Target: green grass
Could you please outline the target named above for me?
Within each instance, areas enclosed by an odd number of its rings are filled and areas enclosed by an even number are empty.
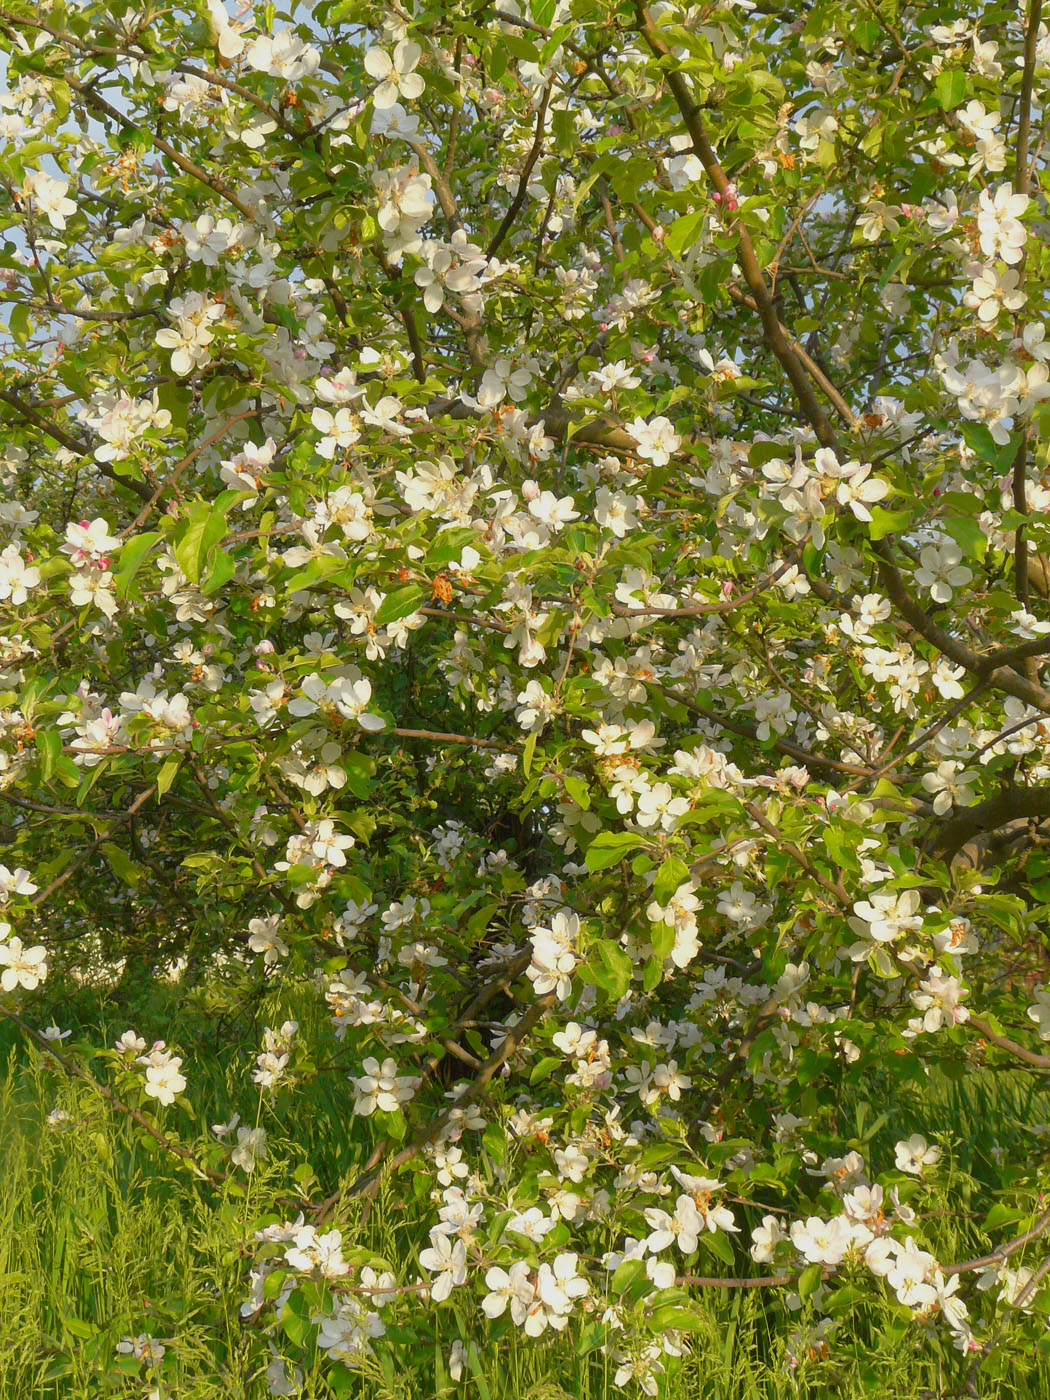
[[[0,1400],[84,1400],[149,1394],[146,1370],[115,1359],[119,1338],[148,1331],[167,1345],[163,1392],[175,1400],[262,1400],[271,1393],[262,1374],[271,1357],[259,1328],[240,1320],[260,1191],[307,1161],[319,1172],[313,1195],[322,1194],[356,1150],[347,1138],[348,1096],[343,1074],[324,1074],[306,1091],[266,1107],[273,1152],[271,1175],[217,1190],[195,1181],[166,1154],[147,1150],[90,1088],[49,1067],[5,1028],[0,1039]],[[693,1400],[785,1400],[789,1397],[916,1397],[959,1394],[959,1367],[927,1345],[915,1326],[886,1337],[887,1310],[877,1304],[846,1315],[831,1361],[792,1376],[784,1361],[784,1326],[762,1292],[706,1292],[704,1323],[668,1394]],[[934,1222],[941,1259],[980,1254],[990,1243],[980,1229],[989,1196],[1009,1187],[1012,1160],[1032,1160],[1027,1124],[1050,1120],[1050,1098],[1037,1077],[983,1072],[964,1082],[930,1082],[865,1144],[872,1161],[892,1160],[892,1141],[914,1128],[942,1127],[952,1142],[945,1161],[953,1207]],[[613,1365],[598,1351],[580,1359],[566,1337],[534,1343],[516,1333],[496,1347],[475,1323],[476,1363],[457,1386],[449,1381],[443,1364],[453,1337],[464,1334],[447,1308],[424,1313],[430,1337],[409,1339],[394,1330],[377,1344],[378,1364],[343,1393],[380,1400],[420,1400],[454,1393],[470,1400],[613,1400]],[[121,1011],[83,997],[62,1019],[91,1045],[110,1041],[130,1024],[146,1036],[163,1034],[185,1054],[192,1103],[202,1105],[199,1129],[236,1109],[253,1122],[259,1101],[247,1078],[266,1014],[223,1025],[220,1041],[204,994],[180,1006],[155,989],[150,1001]],[[414,1252],[404,1253],[406,1234],[422,1243],[428,1206],[402,1178],[369,1210],[339,1221],[347,1244],[365,1246],[386,1257],[406,1282],[416,1275]],[[996,1376],[993,1361],[981,1373],[979,1394],[989,1400],[1050,1396],[1050,1365],[1036,1355]],[[305,1400],[328,1400],[330,1364],[321,1356],[309,1367],[301,1394]],[[55,1132],[45,1118],[56,1105],[70,1113],[70,1127]],[[191,1136],[196,1128],[170,1110],[179,1129]]]

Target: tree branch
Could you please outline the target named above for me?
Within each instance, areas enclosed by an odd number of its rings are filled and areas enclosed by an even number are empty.
[[[109,464],[95,461],[91,443],[73,437],[58,425],[48,422],[32,405],[27,403],[11,390],[0,389],[0,399],[12,407],[27,421],[53,440],[79,456],[87,456],[101,475],[130,490],[144,500],[148,500],[151,495],[150,487],[144,482],[119,475]]]

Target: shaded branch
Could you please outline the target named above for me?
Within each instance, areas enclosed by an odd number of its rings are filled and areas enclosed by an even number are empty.
[[[513,225],[524,203],[531,173],[542,150],[546,113],[553,87],[551,82],[545,90],[538,110],[535,136],[521,172],[517,190],[501,223],[486,249],[486,257],[493,257]]]
[[[31,424],[53,440],[77,455],[90,457],[94,466],[101,475],[130,490],[144,500],[151,499],[150,487],[144,482],[120,475],[107,463],[99,462],[93,458],[93,449],[90,442],[75,438],[57,425],[49,422],[32,406],[11,390],[0,389],[0,399],[16,410],[25,421]]]
[[[929,844],[929,853],[935,858],[949,862],[968,841],[981,834],[991,832],[1019,819],[1039,819],[1050,817],[1050,786],[1035,788],[1022,788],[1011,786],[985,801],[963,809],[941,827]]]

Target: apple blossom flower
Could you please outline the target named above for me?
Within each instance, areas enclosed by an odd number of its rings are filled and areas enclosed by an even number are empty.
[[[262,918],[254,918],[248,924],[249,934],[248,945],[252,952],[263,954],[265,966],[271,965],[287,955],[289,950],[287,945],[280,936],[278,931],[281,923],[280,915],[275,914]]]
[[[40,569],[34,565],[27,564],[15,544],[9,544],[0,554],[0,601],[6,601],[16,607],[26,602],[29,592],[40,584],[41,578]]]
[[[267,1135],[263,1127],[251,1128],[242,1125],[237,1131],[237,1143],[231,1154],[231,1162],[247,1173],[251,1173],[259,1161],[265,1160],[267,1153]]]
[[[57,178],[41,171],[28,171],[23,182],[23,194],[32,204],[34,208],[46,217],[51,227],[59,232],[65,230],[68,219],[77,212],[77,204],[67,196],[69,181]]]
[[[431,1247],[420,1252],[419,1259],[421,1266],[437,1276],[431,1287],[430,1296],[434,1302],[442,1302],[448,1298],[453,1288],[463,1285],[466,1281],[466,1247],[461,1239],[454,1243],[447,1235],[431,1230]]]
[[[1027,235],[1025,226],[1019,221],[1030,205],[1029,195],[1014,192],[1009,184],[1001,184],[993,191],[989,189],[982,190],[979,198],[977,219],[981,251],[990,259],[1000,258],[1011,266],[1020,262]]]
[[[0,939],[0,990],[11,991],[20,986],[27,991],[33,991],[47,978],[47,953],[42,944],[24,948],[21,938],[17,936],[8,936]],[[9,925],[3,924],[0,929],[9,931]]]
[[[322,56],[318,49],[308,44],[291,30],[281,29],[271,35],[261,34],[251,41],[244,53],[244,60],[250,68],[288,82],[296,82],[317,72]]]
[[[509,1271],[497,1266],[489,1268],[485,1276],[485,1284],[489,1291],[482,1303],[482,1310],[491,1321],[503,1315],[509,1304],[513,1323],[523,1325],[535,1293],[528,1266],[523,1260],[511,1264]]]
[[[378,109],[390,108],[399,98],[410,101],[421,96],[425,88],[424,79],[415,69],[422,54],[420,46],[411,40],[401,40],[394,48],[392,56],[384,49],[376,47],[371,48],[365,53],[364,64],[366,72],[378,81],[379,85],[372,94],[373,105]]]
[[[175,1097],[186,1088],[187,1081],[180,1071],[182,1057],[161,1055],[146,1067],[145,1084],[144,1088],[147,1095],[157,1099],[161,1104],[168,1105],[174,1102]]]
[[[362,1063],[363,1075],[351,1079],[355,1092],[354,1113],[363,1116],[369,1116],[377,1110],[389,1113],[397,1112],[401,1103],[411,1100],[420,1081],[416,1076],[397,1076],[397,1062],[388,1056],[381,1064],[375,1057],[368,1057]]]
[[[666,417],[659,416],[647,421],[640,416],[625,425],[625,431],[636,441],[636,449],[639,456],[651,462],[654,467],[665,466],[681,445],[682,439]]]
[[[975,309],[980,323],[985,326],[996,320],[1001,310],[1015,312],[1025,305],[1026,296],[1021,286],[1020,272],[1013,266],[1000,273],[993,265],[977,268],[970,292],[965,294],[963,302],[969,309]]]
[[[897,1168],[910,1175],[921,1175],[925,1167],[935,1165],[940,1158],[940,1150],[928,1144],[925,1138],[919,1134],[912,1134],[909,1138],[898,1141],[895,1146],[895,1159]]]

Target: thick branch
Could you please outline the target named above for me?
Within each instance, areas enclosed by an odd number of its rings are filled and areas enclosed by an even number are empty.
[[[733,226],[737,241],[737,258],[761,319],[765,341],[787,374],[803,412],[822,446],[835,446],[836,435],[815,393],[810,378],[789,341],[781,324],[746,227],[738,219]],[[667,72],[667,82],[691,139],[694,152],[700,160],[710,181],[721,195],[726,195],[731,183],[715,154],[684,75],[672,69]],[[655,25],[646,6],[638,4],[637,14],[642,35],[656,58],[670,58],[670,50]]]
[[[494,256],[512,227],[524,203],[531,173],[542,150],[546,112],[554,84],[549,84],[545,90],[538,110],[535,136],[521,172],[517,190],[501,223],[486,250],[486,257],[490,258]]]
[[[1014,696],[1050,714],[1050,691],[1040,684],[996,663],[994,654],[988,658],[982,657],[933,621],[911,595],[895,563],[890,545],[884,539],[871,545],[877,557],[880,577],[886,592],[911,628],[934,646],[946,657],[975,675],[983,677],[994,688]]]
[[[407,1144],[377,1170],[363,1175],[346,1188],[335,1194],[333,1203],[343,1195],[355,1196],[373,1191],[381,1178],[389,1174],[411,1159],[427,1144],[438,1138],[457,1110],[477,1100],[488,1084],[516,1051],[557,998],[557,992],[551,992],[539,998],[510,1030],[465,1091],[456,1101],[432,1120]]]
[[[79,456],[91,456],[93,450],[90,443],[73,437],[60,427],[44,418],[31,404],[27,403],[11,390],[0,389],[0,400],[7,403],[19,413],[21,417],[53,440]],[[143,499],[148,500],[152,494],[147,483],[119,475],[109,464],[100,462],[92,458],[93,464],[101,475],[130,490]]]
[[[170,143],[152,131],[149,136],[154,147],[169,158],[175,165],[228,202],[250,221],[254,220],[254,210],[214,177],[183,155]],[[65,80],[69,87],[80,95],[87,105],[116,122],[122,129],[138,135],[141,128],[103,98],[92,88],[67,73]]]
[[[1050,1069],[1050,1056],[1040,1054],[1029,1049],[1015,1041],[994,1031],[992,1027],[982,1019],[971,1015],[964,1024],[979,1034],[989,1043],[1027,1064],[1040,1069]]]
[[[1020,788],[1011,786],[995,796],[973,806],[963,809],[942,827],[930,845],[930,854],[941,860],[950,861],[966,843],[978,835],[996,830],[1011,822],[1021,819],[1039,819],[1050,817],[1050,786],[1035,788]]]
[[[995,1267],[1000,1265],[1030,1242],[1044,1234],[1050,1226],[1050,1210],[1046,1210],[1038,1218],[1030,1229],[985,1255],[941,1268],[942,1273],[949,1276],[988,1267]]]

